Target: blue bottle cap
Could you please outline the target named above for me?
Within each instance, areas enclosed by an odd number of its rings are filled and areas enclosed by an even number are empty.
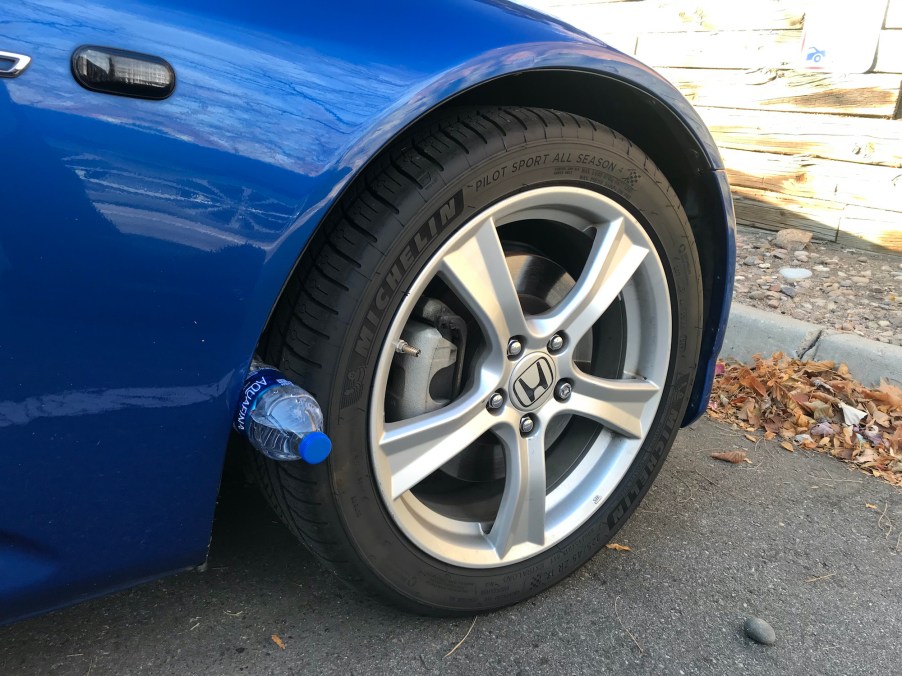
[[[303,437],[299,445],[298,452],[301,458],[309,464],[316,464],[322,462],[330,454],[332,447],[332,443],[328,436],[324,433],[319,431],[313,431]]]

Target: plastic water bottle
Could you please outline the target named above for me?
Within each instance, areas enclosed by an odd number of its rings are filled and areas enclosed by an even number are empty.
[[[286,461],[302,459],[311,464],[322,462],[331,451],[331,440],[321,431],[323,420],[322,411],[313,396],[286,378],[280,371],[254,358],[245,380],[234,422],[235,429],[244,435],[256,449],[272,459]]]

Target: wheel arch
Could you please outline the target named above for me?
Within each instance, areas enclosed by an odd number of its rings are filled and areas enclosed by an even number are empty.
[[[698,368],[692,395],[682,425],[688,425],[702,415],[706,407],[716,359],[720,350],[729,310],[734,269],[735,225],[732,203],[720,156],[703,125],[682,97],[676,106],[644,88],[608,73],[570,68],[543,68],[505,74],[479,83],[442,100],[400,128],[361,166],[332,202],[330,211],[362,184],[368,166],[378,162],[414,127],[426,124],[456,106],[531,106],[555,109],[588,117],[616,130],[640,147],[659,167],[673,187],[685,209],[697,243],[703,278],[705,324]],[[322,224],[328,220],[326,213],[316,227],[289,278],[294,275],[322,234]],[[278,314],[279,299],[276,303],[260,339],[264,342]]]

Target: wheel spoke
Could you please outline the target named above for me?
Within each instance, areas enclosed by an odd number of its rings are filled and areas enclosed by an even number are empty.
[[[592,419],[620,434],[632,438],[642,438],[645,433],[643,419],[649,410],[656,410],[660,390],[659,386],[649,381],[625,379],[621,380],[607,379],[576,373],[573,379],[573,391],[569,399],[561,406],[561,410]]]
[[[522,437],[514,427],[506,425],[497,432],[505,449],[506,473],[504,492],[497,516],[488,537],[499,558],[505,557],[513,547],[523,543],[545,544],[546,482],[543,430],[529,437]]]
[[[534,332],[546,337],[560,330],[567,331],[575,344],[594,324],[624,288],[649,252],[647,248],[635,244],[625,232],[624,221],[620,218],[598,228],[588,260],[576,284],[563,301],[550,311],[531,320]]]
[[[477,392],[443,408],[398,422],[386,423],[379,445],[382,453],[386,456],[391,474],[391,495],[394,500],[430,475],[457,455],[497,423],[498,419],[485,409],[485,393]]]
[[[525,334],[525,321],[518,297],[493,220],[489,218],[480,224],[465,238],[458,242],[442,260],[439,273],[476,317],[490,341],[492,350],[505,350],[509,337]]]

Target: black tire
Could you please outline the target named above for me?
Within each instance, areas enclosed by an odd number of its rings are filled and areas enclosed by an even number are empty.
[[[645,154],[620,134],[594,121],[557,111],[517,108],[452,111],[437,122],[412,132],[372,165],[327,218],[286,289],[262,348],[265,358],[313,393],[321,403],[334,450],[328,461],[318,466],[268,461],[257,453],[254,457],[263,490],[280,517],[323,563],[345,580],[414,612],[450,615],[484,611],[519,602],[555,584],[587,561],[619,530],[648,490],[674,439],[688,401],[699,356],[703,304],[697,248],[684,210],[669,183]],[[663,262],[670,287],[673,336],[667,380],[658,411],[639,452],[620,484],[592,517],[567,538],[535,557],[499,568],[478,569],[458,567],[433,558],[416,547],[394,523],[375,486],[367,434],[367,416],[376,359],[391,318],[418,269],[456,229],[485,207],[527,188],[561,183],[591,188],[625,205],[648,231]],[[424,240],[422,226],[441,206],[455,201],[459,207],[447,224]],[[403,273],[384,310],[373,316],[375,294],[391,271]],[[560,162],[528,163],[528,159],[558,153]],[[518,171],[493,176],[494,167],[519,167]]]

